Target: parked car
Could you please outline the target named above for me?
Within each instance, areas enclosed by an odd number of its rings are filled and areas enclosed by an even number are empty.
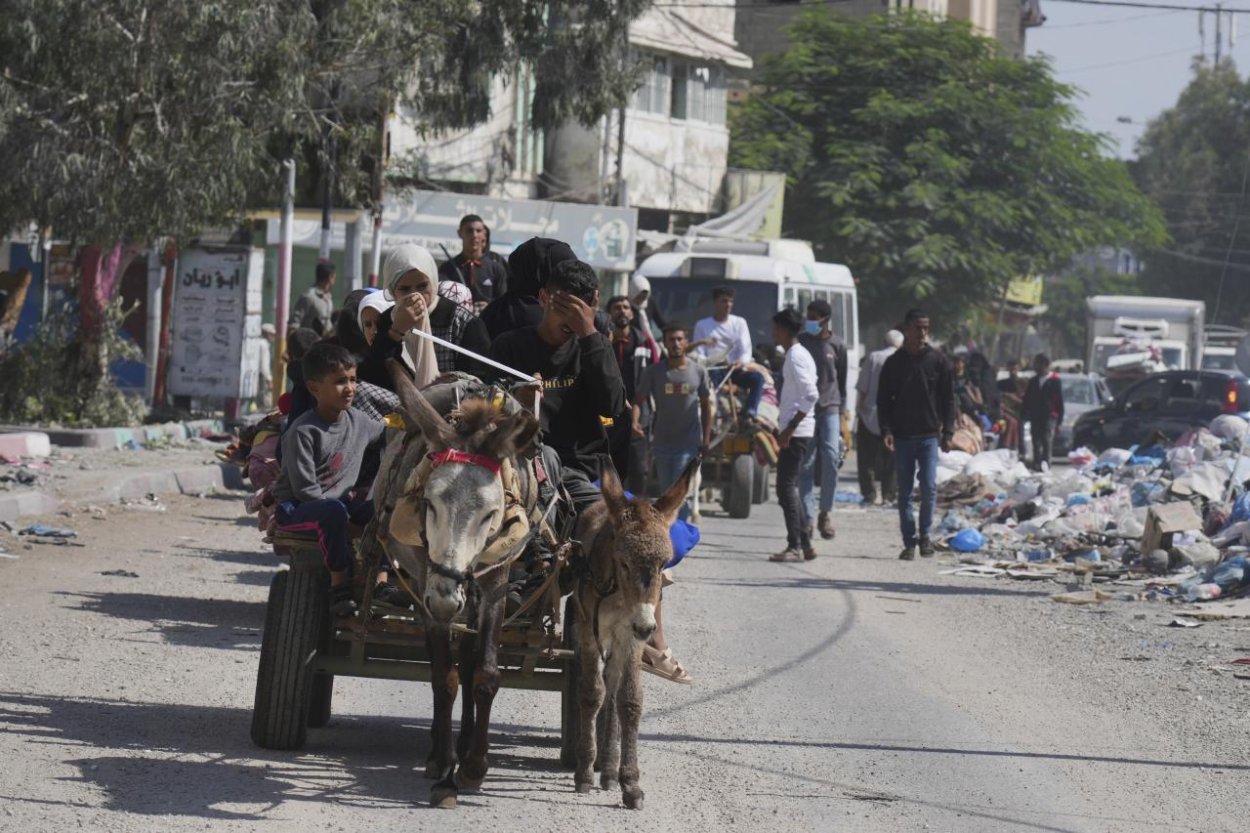
[[[1059,376],[1064,404],[1064,419],[1057,431],[1053,451],[1055,455],[1064,456],[1075,447],[1072,442],[1075,425],[1080,416],[1095,409],[1109,405],[1113,398],[1105,382],[1098,373],[1073,373],[1059,372]]]
[[[1074,447],[1085,446],[1097,451],[1112,447],[1124,448],[1148,442],[1158,434],[1172,441],[1190,430],[1205,425],[1221,414],[1236,414],[1250,419],[1250,380],[1245,375],[1203,370],[1175,370],[1149,375],[1124,390],[1110,405],[1088,411],[1077,419],[1073,429],[1072,443]]]

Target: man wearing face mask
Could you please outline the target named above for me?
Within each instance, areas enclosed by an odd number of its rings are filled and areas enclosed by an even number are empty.
[[[840,417],[843,404],[846,400],[847,355],[845,342],[831,331],[832,308],[827,301],[817,299],[808,304],[803,332],[798,337],[799,344],[808,350],[816,364],[819,396],[815,408],[815,438],[807,447],[799,478],[800,496],[809,519],[817,516],[815,490],[816,471],[818,457],[820,472],[820,496],[817,528],[825,541],[834,538],[836,533],[830,516],[835,500],[838,473],[842,460]]]

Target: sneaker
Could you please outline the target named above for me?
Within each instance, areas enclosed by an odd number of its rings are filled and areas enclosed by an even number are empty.
[[[795,562],[803,560],[803,556],[798,549],[788,548],[769,557],[769,561],[774,562]]]
[[[821,537],[826,540],[830,540],[834,539],[836,532],[828,512],[821,512],[818,517],[818,527]]]
[[[808,545],[802,549],[803,559],[806,561],[811,561],[817,559],[817,553],[812,546]]]
[[[910,561],[915,559],[915,547],[905,546],[900,552],[898,558],[901,560]]]
[[[336,617],[348,617],[354,615],[357,611],[358,607],[352,596],[352,586],[349,581],[330,588],[329,597],[330,613]]]
[[[931,540],[928,536],[925,536],[920,538],[919,549],[919,553],[922,558],[930,558],[934,556],[935,550]]]

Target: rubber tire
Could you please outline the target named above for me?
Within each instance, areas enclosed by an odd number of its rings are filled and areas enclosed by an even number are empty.
[[[726,511],[731,518],[744,519],[749,517],[753,498],[756,462],[751,454],[743,454],[734,459],[731,466],[725,497],[723,504]]]
[[[765,465],[760,465],[757,459],[753,484],[753,503],[758,505],[765,503],[770,499],[770,467]]]
[[[306,661],[316,649],[327,626],[328,611],[327,584],[323,570],[300,569],[281,571],[274,576],[271,584],[261,648],[251,730],[252,741],[263,749],[294,750],[302,748],[306,740],[312,694],[313,674]]]
[[[560,763],[563,768],[571,771],[576,769],[579,737],[579,710],[578,691],[580,676],[580,657],[577,653],[575,607],[571,595],[565,602],[563,624],[562,647],[575,651],[575,656],[566,664],[561,696],[561,716]]]
[[[313,676],[307,724],[308,728],[322,728],[327,725],[332,715],[332,706],[334,679],[334,675],[324,672],[316,672]]]

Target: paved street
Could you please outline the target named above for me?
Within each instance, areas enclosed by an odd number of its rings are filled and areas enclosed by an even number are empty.
[[[177,831],[438,830],[1085,831],[1233,830],[1250,766],[1244,705],[1250,684],[1205,670],[1202,657],[1250,653],[1248,628],[1164,629],[1165,609],[1129,602],[1096,610],[1053,604],[1054,586],[942,577],[935,561],[897,562],[894,516],[885,510],[840,510],[838,536],[812,564],[771,565],[764,556],[779,547],[780,514],[774,503],[759,508],[749,521],[708,518],[704,542],[684,564],[665,601],[671,641],[697,683],[683,688],[647,676],[641,755],[648,808],[636,815],[619,808],[619,794],[574,795],[571,775],[558,767],[558,696],[503,690],[497,701],[493,769],[482,792],[465,795],[454,813],[425,809],[429,785],[418,770],[428,747],[429,688],[418,684],[340,680],[331,725],[311,732],[303,753],[271,753],[252,747],[247,733],[266,586],[277,565],[234,496],[170,498],[167,513],[116,509],[101,521],[84,514],[47,520],[79,529],[84,548],[8,545],[17,558],[0,560],[1,655],[0,686],[0,831]]]

